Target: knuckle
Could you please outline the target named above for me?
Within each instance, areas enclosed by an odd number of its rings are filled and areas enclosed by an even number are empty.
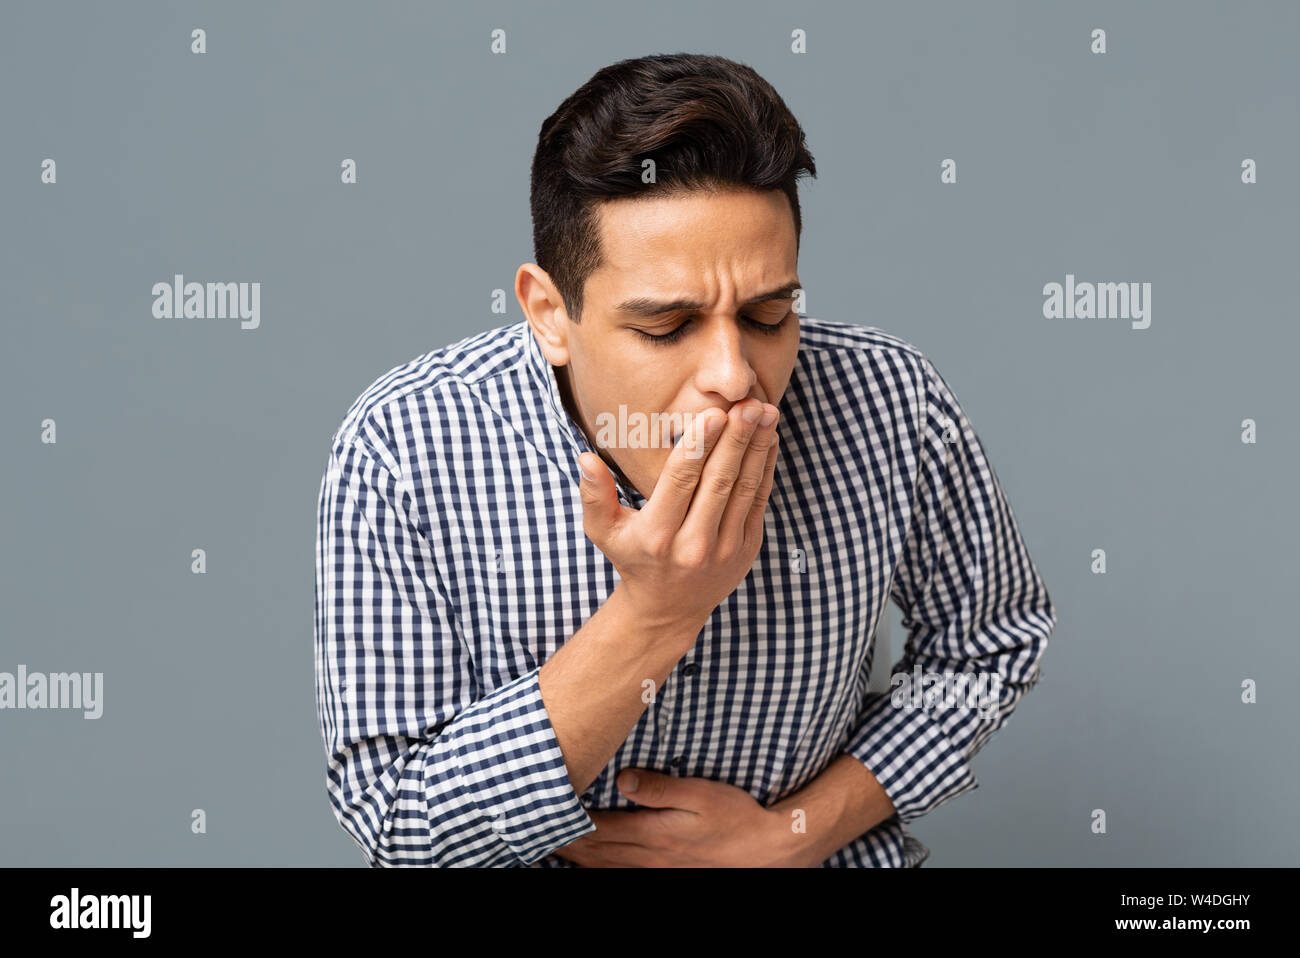
[[[707,493],[715,498],[725,499],[730,497],[735,476],[725,473],[717,473],[710,477],[706,484]]]
[[[661,533],[649,535],[645,541],[643,546],[647,555],[655,559],[660,560],[667,558],[671,551],[672,540],[670,536]]]
[[[752,429],[746,428],[736,428],[728,431],[729,440],[728,441],[733,448],[738,449],[743,449],[749,446],[752,433]]]
[[[695,488],[698,480],[696,475],[693,471],[678,469],[673,469],[669,471],[667,478],[673,489],[679,492],[687,492]]]
[[[754,496],[758,490],[760,485],[760,478],[746,474],[740,476],[736,481],[734,487],[735,494],[744,498],[749,498]]]
[[[677,563],[680,567],[690,571],[700,571],[709,565],[712,550],[707,545],[700,543],[693,543],[683,547],[677,557]]]

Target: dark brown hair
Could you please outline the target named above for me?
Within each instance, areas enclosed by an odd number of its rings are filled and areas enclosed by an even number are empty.
[[[580,321],[585,280],[601,263],[596,203],[607,199],[742,187],[763,191],[781,188],[790,200],[797,241],[802,229],[796,182],[800,175],[817,176],[813,159],[806,146],[803,130],[772,86],[750,67],[719,56],[680,53],[655,55],[621,61],[600,69],[542,124],[532,166],[530,202],[536,263],[550,275],[562,296],[570,319]],[[643,160],[654,160],[656,183],[642,183]]]

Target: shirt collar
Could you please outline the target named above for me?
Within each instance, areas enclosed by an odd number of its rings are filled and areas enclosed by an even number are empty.
[[[529,373],[534,385],[542,397],[548,417],[555,423],[564,439],[567,450],[570,454],[567,466],[574,481],[579,479],[577,458],[583,452],[591,452],[599,457],[599,452],[591,447],[584,432],[565,409],[553,367],[541,351],[529,323],[523,320],[520,331],[527,354]],[[614,476],[620,501],[633,508],[639,509],[648,501],[635,489],[611,471]]]

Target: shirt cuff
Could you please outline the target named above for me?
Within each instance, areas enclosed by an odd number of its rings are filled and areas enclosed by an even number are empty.
[[[979,786],[967,756],[956,745],[938,717],[941,713],[957,719],[959,710],[935,710],[923,707],[897,707],[891,702],[891,693],[872,693],[867,696],[857,729],[842,750],[862,761],[880,783],[904,825],[914,821],[945,802]]]
[[[463,786],[493,832],[522,864],[530,864],[597,828],[573,789],[561,750],[540,692],[539,669],[534,669],[476,702],[458,716],[453,749],[459,761],[459,773]]]

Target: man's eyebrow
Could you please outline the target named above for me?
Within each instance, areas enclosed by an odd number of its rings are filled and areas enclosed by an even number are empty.
[[[682,311],[701,311],[708,305],[690,300],[661,301],[645,297],[634,297],[619,303],[615,308],[616,312],[627,315],[646,317]],[[742,307],[768,301],[791,298],[795,292],[801,288],[801,284],[796,281],[753,297],[740,305]]]

